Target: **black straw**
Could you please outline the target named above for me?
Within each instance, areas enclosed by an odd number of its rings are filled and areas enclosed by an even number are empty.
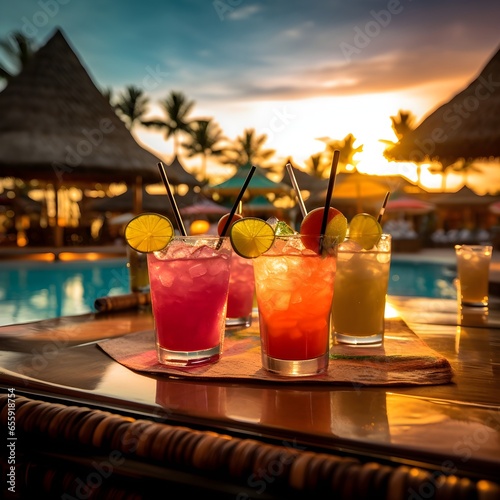
[[[221,232],[220,236],[221,238],[218,243],[217,248],[218,250],[222,244],[222,239],[226,234],[231,224],[232,219],[238,208],[243,196],[252,177],[257,167],[253,165],[252,166],[236,199],[231,210],[228,218]]]
[[[188,236],[184,225],[172,191],[167,176],[165,168],[162,162],[159,162],[157,165],[159,169],[160,175],[165,186],[176,221],[180,232],[182,236]]]
[[[320,254],[322,251],[322,244],[323,238],[322,238],[325,234],[328,220],[328,215],[333,192],[336,175],[340,154],[340,150],[335,150],[333,155],[332,164],[327,191],[323,216],[320,234],[321,238],[320,242]]]
[[[380,225],[383,216],[385,212],[385,210],[388,200],[390,196],[390,191],[388,191],[385,196],[382,206],[380,210],[377,219],[377,221]]]

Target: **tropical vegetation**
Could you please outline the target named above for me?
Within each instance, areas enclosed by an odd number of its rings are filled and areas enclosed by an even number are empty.
[[[254,163],[266,168],[271,172],[281,173],[285,165],[274,162],[275,150],[265,147],[267,136],[250,127],[233,140],[228,139],[213,118],[192,118],[191,114],[196,104],[181,91],[172,91],[163,99],[158,102],[162,111],[162,115],[148,118],[150,99],[141,88],[129,84],[120,95],[115,96],[112,89],[104,89],[102,93],[129,130],[144,127],[162,131],[166,141],[172,139],[174,156],[178,156],[181,146],[187,158],[200,157],[200,166],[198,170],[200,180],[208,181],[207,163],[209,158],[216,158],[220,164],[238,168],[249,163]],[[324,143],[324,150],[313,153],[305,162],[306,170],[312,175],[319,177],[327,177],[334,149],[340,150],[339,166],[341,171],[355,171],[358,163],[356,155],[363,151],[363,145],[356,145],[356,139],[353,134],[348,134],[342,139],[324,137],[317,139]],[[0,82],[7,83],[22,70],[36,51],[33,41],[20,32],[13,32],[0,41],[0,49],[10,64],[0,64]],[[415,115],[409,110],[400,110],[397,115],[390,117],[396,141],[381,139],[387,146],[384,154],[388,157],[388,153],[393,146],[415,128]],[[447,173],[452,171],[463,173],[465,181],[469,172],[478,170],[470,160],[452,164],[440,163],[430,166],[430,172],[443,174],[443,189],[445,185]],[[421,165],[417,163],[417,177],[420,182]]]

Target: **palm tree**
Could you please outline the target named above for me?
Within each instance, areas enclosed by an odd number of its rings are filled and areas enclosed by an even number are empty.
[[[165,131],[165,137],[167,141],[172,136],[174,147],[174,155],[178,154],[178,134],[182,132],[190,134],[190,122],[188,116],[196,102],[188,100],[182,92],[178,91],[171,91],[167,98],[159,102],[164,109],[166,116],[165,120],[160,118],[141,122],[147,127],[151,127]]]
[[[398,115],[390,116],[392,129],[398,141],[394,141],[383,139],[379,141],[388,145],[383,155],[387,156],[386,153],[394,146],[404,137],[410,132],[414,130],[416,118],[414,114],[410,111],[399,110]]]
[[[222,131],[219,126],[211,118],[195,120],[191,124],[190,135],[190,139],[181,145],[186,149],[188,158],[198,155],[202,155],[201,178],[202,182],[207,180],[207,160],[209,156],[220,156],[224,151],[222,147],[217,146],[224,138]]]
[[[339,162],[339,166],[344,168],[346,170],[356,170],[358,161],[354,159],[355,155],[363,151],[363,144],[357,147],[353,146],[357,139],[352,134],[348,134],[343,140],[335,140],[327,137],[317,139],[326,143],[324,155],[329,166],[331,163],[334,150],[340,150]]]
[[[275,150],[271,149],[264,149],[264,144],[267,139],[267,134],[257,135],[254,128],[249,129],[245,129],[243,135],[237,137],[233,144],[224,150],[225,157],[222,159],[222,163],[238,167],[248,164],[257,164],[266,168],[268,160],[274,155]]]
[[[323,177],[324,167],[321,160],[322,158],[322,151],[311,155],[305,162],[308,169],[314,177]]]
[[[13,77],[16,74],[23,69],[36,51],[32,40],[27,37],[22,33],[17,31],[12,33],[7,37],[0,41],[0,47],[13,65],[15,67],[16,73],[9,71],[4,65],[0,64],[0,80],[4,79],[10,81]]]
[[[393,116],[390,116],[392,129],[396,135],[397,141],[394,141],[381,139],[380,141],[388,146],[383,153],[387,159],[391,159],[390,150],[409,133],[415,129],[416,116],[411,111],[399,110],[397,115]],[[416,164],[417,183],[420,183],[421,175],[421,164]]]
[[[411,111],[399,110],[398,115],[390,117],[392,124],[392,128],[398,140],[400,140],[415,128],[415,122],[416,118]]]
[[[147,106],[149,99],[140,88],[131,85],[126,88],[124,93],[120,95],[114,107],[118,114],[129,130],[133,128],[134,124],[138,122],[142,123],[141,119],[147,111]]]

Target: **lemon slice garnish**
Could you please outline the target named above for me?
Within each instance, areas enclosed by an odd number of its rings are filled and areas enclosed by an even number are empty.
[[[366,213],[359,213],[353,217],[349,225],[349,238],[359,244],[364,249],[368,250],[374,247],[378,242],[382,234],[382,227],[374,216]]]
[[[230,230],[230,241],[235,252],[242,257],[247,258],[256,258],[271,248],[275,239],[275,233],[273,227],[265,221],[261,219],[251,217],[247,217],[238,220],[233,223]]]
[[[135,250],[144,253],[149,253],[162,250],[169,244],[174,235],[174,229],[170,220],[166,217],[162,215],[154,213],[143,213],[130,220],[125,229],[124,236],[129,246]]]

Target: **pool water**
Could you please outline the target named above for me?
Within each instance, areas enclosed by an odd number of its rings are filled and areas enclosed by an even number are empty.
[[[388,288],[388,294],[392,295],[455,299],[457,294],[455,285],[453,283],[457,274],[456,265],[440,263],[422,262],[416,262],[392,260],[391,264],[390,277]]]
[[[96,298],[108,295],[117,295],[129,292],[129,273],[125,259],[105,259],[96,261],[54,262],[46,263],[26,261],[16,261],[0,262],[0,325],[5,325],[94,312],[94,302]],[[440,263],[415,262],[392,260],[388,291],[389,295],[456,298],[456,291],[453,284],[456,274],[456,267]]]
[[[129,292],[129,273],[126,259],[105,259],[97,261],[49,262],[15,261],[0,262],[0,325],[12,324],[64,316],[77,315],[95,311],[94,302],[96,298],[108,295],[117,295]]]

